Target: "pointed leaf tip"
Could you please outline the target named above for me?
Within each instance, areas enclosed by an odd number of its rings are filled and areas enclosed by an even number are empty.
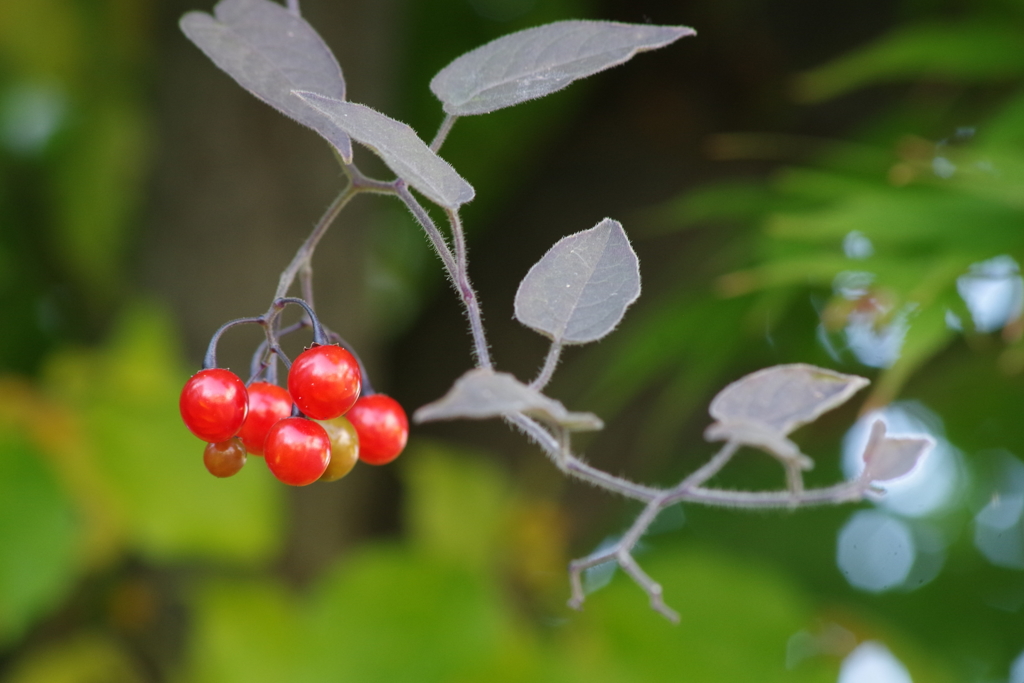
[[[575,431],[597,430],[603,427],[602,421],[593,414],[568,411],[559,401],[548,397],[520,382],[512,374],[477,368],[467,372],[455,382],[450,391],[443,397],[418,409],[413,416],[416,423],[464,418],[473,419],[484,419],[520,413]]]
[[[627,309],[640,295],[640,276],[638,259],[620,223],[606,218],[593,228],[565,237],[555,244],[530,270],[521,282],[515,298],[515,316],[520,322],[557,342],[565,344],[583,344],[601,339],[617,326]]]
[[[685,36],[695,35],[695,30],[686,27],[572,20],[556,22],[516,32],[499,38],[459,57],[439,72],[431,81],[430,88],[442,102],[448,114],[463,116],[487,113],[558,91],[574,81],[626,62],[639,52],[663,47]]]

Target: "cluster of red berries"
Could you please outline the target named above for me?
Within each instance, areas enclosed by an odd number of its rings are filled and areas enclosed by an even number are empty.
[[[196,436],[208,442],[203,456],[207,469],[217,477],[228,477],[238,472],[245,463],[247,454],[264,456],[268,467],[277,479],[289,485],[302,486],[318,481],[334,481],[348,474],[359,460],[374,465],[388,464],[402,452],[408,437],[408,422],[404,410],[394,399],[382,394],[360,395],[362,380],[358,361],[349,351],[337,345],[314,345],[299,355],[288,372],[288,390],[267,382],[254,382],[247,388],[239,377],[226,369],[213,368],[200,371],[186,383],[178,403],[184,423]]]

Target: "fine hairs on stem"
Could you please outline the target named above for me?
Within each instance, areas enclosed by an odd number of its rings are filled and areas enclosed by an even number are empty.
[[[506,422],[522,431],[566,475],[602,489],[644,503],[644,509],[618,541],[609,548],[570,563],[571,607],[580,609],[585,599],[582,576],[586,570],[607,562],[616,562],[648,596],[652,608],[674,622],[681,617],[664,602],[661,586],[638,565],[632,551],[662,510],[682,502],[721,507],[757,509],[786,509],[861,500],[872,484],[864,478],[824,488],[804,489],[798,460],[783,461],[787,487],[779,491],[736,491],[705,487],[706,483],[721,471],[744,444],[743,439],[730,439],[708,461],[673,487],[657,488],[635,483],[591,466],[571,450],[571,430],[566,427],[544,423],[518,410],[502,413]],[[451,242],[441,233],[433,219],[402,179],[381,181],[366,177],[354,163],[341,163],[349,183],[333,201],[280,277],[275,304],[262,320],[268,331],[268,353],[281,353],[273,329],[282,303],[299,303],[284,298],[298,276],[306,303],[313,301],[312,258],[319,240],[340,213],[357,194],[368,193],[393,196],[403,203],[424,232],[461,302],[468,321],[477,370],[492,371],[493,367],[478,299],[470,281],[465,234],[457,209],[445,208]],[[560,360],[563,344],[557,339],[553,341],[537,376],[527,389],[540,392],[548,385]],[[430,148],[439,150],[458,117],[446,116]]]

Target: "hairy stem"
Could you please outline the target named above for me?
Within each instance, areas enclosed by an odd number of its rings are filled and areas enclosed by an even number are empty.
[[[447,114],[434,138],[430,145],[430,149],[434,152],[437,153],[446,139],[458,117],[455,115]]]
[[[870,482],[858,480],[826,488],[807,490],[791,487],[783,491],[757,492],[731,491],[703,488],[699,485],[714,477],[731,459],[741,446],[739,442],[730,441],[725,444],[715,456],[671,489],[658,492],[648,500],[644,509],[624,535],[611,547],[570,563],[571,597],[568,604],[575,609],[581,609],[585,598],[582,576],[586,570],[609,561],[615,561],[648,595],[651,607],[673,622],[678,622],[680,616],[664,603],[661,586],[642,570],[632,555],[632,551],[662,510],[680,502],[692,502],[721,507],[754,508],[789,508],[856,501],[862,498]]]
[[[530,388],[540,391],[544,389],[550,381],[559,361],[562,349],[562,344],[557,341],[553,341],[550,347],[543,366],[538,375],[530,384]]]
[[[403,182],[399,181],[396,187],[396,194],[405,204],[412,214],[414,218],[424,230],[435,251],[441,259],[445,269],[446,274],[453,285],[457,282],[456,273],[456,261],[448,244],[427,212],[411,193]]]
[[[469,279],[465,236],[457,210],[446,209],[450,224],[455,248],[456,268],[456,285],[468,318],[474,343],[475,354],[477,359],[477,366],[491,370],[492,366],[478,299]]]
[[[559,469],[576,478],[614,493],[646,503],[656,497],[664,491],[625,480],[593,467],[563,449],[557,438],[535,420],[521,413],[513,413],[504,417],[507,421],[520,429],[537,444]]]
[[[851,481],[824,488],[814,489],[806,489],[796,495],[791,491],[737,491],[696,487],[679,493],[672,498],[673,502],[688,502],[720,507],[756,509],[774,509],[832,505],[860,501],[864,496],[870,485],[860,481]]]

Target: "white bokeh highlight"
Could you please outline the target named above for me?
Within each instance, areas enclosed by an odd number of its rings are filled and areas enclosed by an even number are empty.
[[[848,582],[855,587],[870,592],[884,592],[901,586],[907,581],[917,556],[914,534],[904,521],[877,510],[863,510],[853,514],[840,532],[838,537],[836,562]]]
[[[1000,255],[982,262],[972,264],[968,273],[958,278],[957,289],[971,314],[977,332],[987,333],[999,330],[1009,322],[1019,317],[1024,309],[1024,284],[1017,261],[1008,255]]]
[[[994,565],[1014,569],[1024,569],[1024,463],[1012,455],[1004,452],[999,454],[995,472],[996,478],[989,500],[974,518],[974,543],[978,550]]]
[[[866,641],[853,650],[843,661],[837,683],[913,683],[910,673],[902,662],[897,658],[881,643],[874,641]]]

